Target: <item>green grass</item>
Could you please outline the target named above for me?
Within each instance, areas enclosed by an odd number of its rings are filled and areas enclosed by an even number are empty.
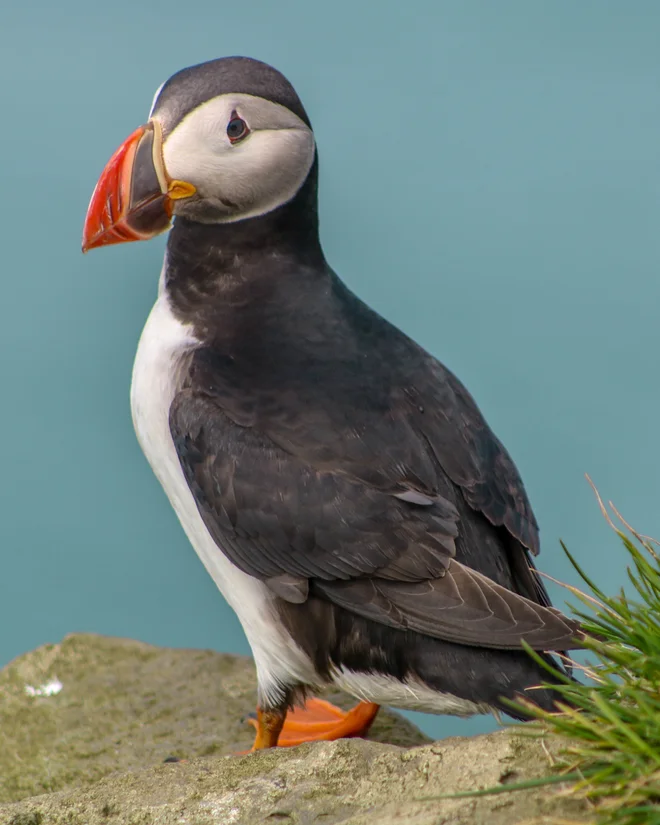
[[[568,551],[564,549],[586,586],[586,593],[570,587],[582,605],[572,611],[580,618],[587,633],[594,635],[585,645],[595,662],[583,670],[587,681],[583,684],[569,682],[555,687],[563,713],[555,715],[525,704],[537,720],[532,726],[536,734],[557,734],[569,740],[562,751],[562,762],[558,766],[559,775],[572,782],[571,792],[583,796],[593,804],[594,821],[602,825],[655,825],[660,822],[660,557],[655,540],[641,535],[629,526],[610,503],[610,508],[622,527],[615,524],[598,497],[603,514],[622,542],[630,561],[627,572],[632,589],[627,594],[623,587],[616,596],[607,596],[582,569]],[[557,782],[557,773],[540,782]],[[543,663],[532,650],[530,654]]]
[[[555,670],[550,671],[564,684],[545,684],[558,692],[557,703],[563,712],[552,714],[526,702],[516,703],[536,719],[532,723],[515,725],[521,732],[544,737],[559,737],[562,744],[560,756],[547,776],[528,781],[498,786],[480,791],[462,793],[455,796],[478,796],[564,783],[564,792],[588,799],[593,815],[590,820],[599,825],[660,825],[660,555],[657,541],[641,535],[627,524],[610,502],[611,511],[622,527],[616,525],[596,492],[604,516],[621,541],[629,560],[627,574],[631,586],[614,596],[607,596],[582,569],[563,544],[563,548],[585,584],[585,591],[568,587],[581,604],[570,607],[590,636],[585,645],[593,661],[586,667],[573,663],[575,668],[583,671],[584,683],[573,682]],[[574,825],[565,819],[543,819],[546,824]],[[528,647],[528,653],[547,670],[552,669]]]

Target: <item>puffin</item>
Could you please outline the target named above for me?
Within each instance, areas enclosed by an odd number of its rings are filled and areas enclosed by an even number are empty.
[[[256,749],[365,735],[381,705],[456,716],[504,712],[523,720],[530,714],[508,702],[523,699],[551,712],[557,711],[554,682],[567,678],[563,652],[581,646],[581,626],[552,605],[533,560],[539,551],[539,528],[516,466],[457,377],[417,343],[359,299],[327,263],[319,237],[317,147],[309,117],[291,83],[276,68],[254,59],[236,56],[213,60],[178,71],[157,90],[146,123],[132,132],[107,163],[93,193],[83,227],[83,250],[148,239],[170,229],[155,303],[140,338],[132,374],[131,407],[136,437],[196,553],[239,619],[253,653],[257,676]],[[316,695],[330,685],[359,700],[345,712]],[[562,673],[552,675],[523,648],[526,644]]]

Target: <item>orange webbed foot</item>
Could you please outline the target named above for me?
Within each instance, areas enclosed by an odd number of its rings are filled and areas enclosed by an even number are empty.
[[[309,698],[303,707],[288,712],[276,737],[275,730],[267,730],[265,715],[258,712],[257,719],[247,720],[258,730],[253,750],[257,750],[276,745],[280,747],[289,747],[312,741],[327,741],[351,737],[360,737],[366,735],[379,710],[379,705],[373,703],[361,702],[349,711],[344,711],[324,700],[316,698]]]

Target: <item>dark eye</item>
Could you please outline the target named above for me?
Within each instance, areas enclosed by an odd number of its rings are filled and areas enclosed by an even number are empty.
[[[227,135],[231,143],[234,143],[246,137],[249,132],[248,126],[242,118],[235,116],[229,122],[227,128]]]

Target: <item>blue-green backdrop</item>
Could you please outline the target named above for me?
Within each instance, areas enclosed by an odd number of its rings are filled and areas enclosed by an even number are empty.
[[[356,292],[452,367],[468,386],[520,467],[542,528],[544,570],[575,583],[558,543],[561,536],[605,588],[613,592],[624,576],[623,554],[601,519],[583,474],[589,471],[601,490],[643,531],[660,534],[658,406],[660,205],[660,5],[654,0],[553,0],[427,0],[363,2],[153,0],[92,3],[87,0],[36,0],[3,8],[0,32],[0,216],[1,284],[0,663],[73,630],[132,636],[155,643],[248,652],[239,625],[199,563],[134,441],[127,400],[135,345],[156,291],[164,239],[80,254],[81,227],[91,190],[110,152],[145,118],[156,86],[180,67],[222,55],[245,54],[271,62],[289,76],[309,109],[320,147],[322,235],[329,260]],[[488,729],[493,722],[424,718],[423,725],[437,735]]]

